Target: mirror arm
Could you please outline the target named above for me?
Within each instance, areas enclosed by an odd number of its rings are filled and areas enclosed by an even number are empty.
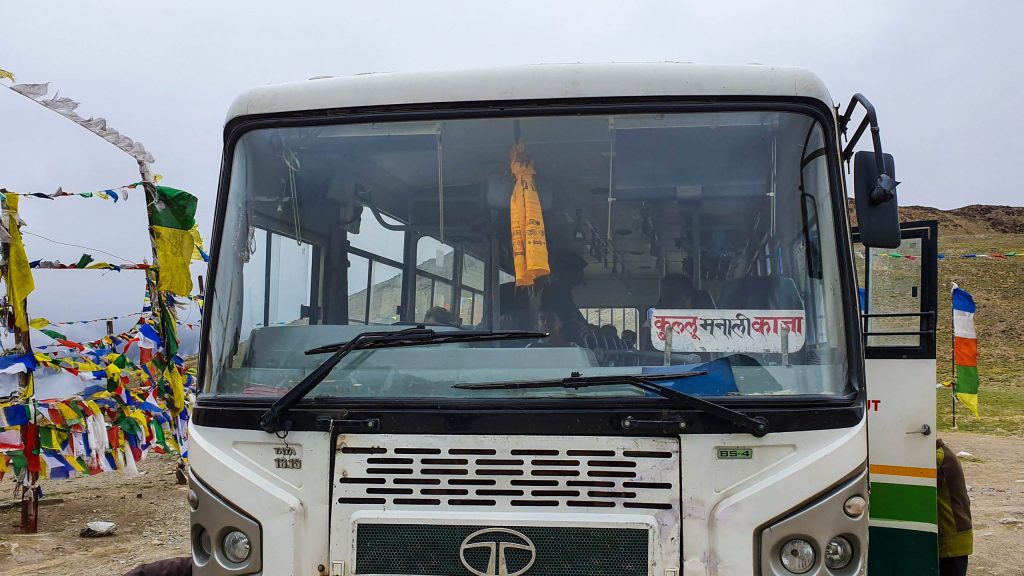
[[[883,152],[881,142],[876,111],[872,103],[861,94],[857,93],[851,99],[845,112],[839,119],[840,130],[845,135],[857,103],[865,109],[865,116],[852,137],[848,141],[842,155],[845,162],[852,158],[855,146],[863,134],[864,130],[870,125],[876,163],[879,174],[884,174]]]
[[[854,154],[854,148],[859,141],[866,129],[870,126],[875,161],[878,178],[877,184],[871,192],[870,197],[871,204],[878,205],[893,200],[898,182],[885,172],[884,158],[876,112],[872,103],[860,93],[855,93],[845,111],[838,121],[841,132],[846,135],[849,124],[858,103],[865,109],[865,115],[852,136],[848,139],[846,148],[842,151],[842,160],[848,162]]]

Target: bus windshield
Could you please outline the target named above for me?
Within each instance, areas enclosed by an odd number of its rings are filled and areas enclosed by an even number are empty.
[[[538,330],[549,335],[539,340],[471,342],[354,352],[335,368],[309,397],[496,399],[644,395],[633,387],[478,390],[453,385],[618,374],[651,375],[701,371],[703,375],[666,383],[686,393],[706,396],[847,394],[847,345],[833,204],[842,194],[832,190],[825,129],[811,116],[793,112],[737,111],[506,117],[407,122],[347,123],[258,128],[247,132],[233,146],[211,293],[207,299],[208,342],[204,349],[204,392],[209,395],[273,397],[282,395],[325,359],[303,351],[348,340],[367,330],[400,330],[421,324],[440,330]]]

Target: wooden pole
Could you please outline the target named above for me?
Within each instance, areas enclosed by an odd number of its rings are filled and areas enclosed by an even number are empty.
[[[39,493],[38,484],[39,476],[38,471],[34,472],[26,471],[27,476],[27,482],[22,484],[21,501],[21,533],[33,534],[38,532],[38,499]],[[17,320],[16,317],[12,327],[15,336],[16,348],[20,354],[32,353],[30,338],[28,331],[23,331],[17,328]],[[23,390],[31,385],[32,372],[21,372],[19,376],[19,384]],[[28,457],[27,450],[28,445],[25,426],[21,426],[22,443],[26,451],[26,458]],[[31,413],[34,421],[34,409]],[[26,400],[31,404],[31,398]],[[25,321],[27,325],[27,317]]]

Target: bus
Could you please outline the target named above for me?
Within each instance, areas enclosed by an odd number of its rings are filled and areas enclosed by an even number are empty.
[[[189,430],[191,534],[194,574],[501,576],[771,574],[853,575],[866,571],[871,541],[872,574],[929,573],[935,567],[934,475],[934,225],[899,226],[893,157],[883,153],[875,108],[861,94],[839,108],[815,74],[796,68],[659,63],[549,65],[424,73],[367,74],[256,88],[234,101],[227,118],[199,367],[201,385]],[[844,171],[853,164],[849,204]]]

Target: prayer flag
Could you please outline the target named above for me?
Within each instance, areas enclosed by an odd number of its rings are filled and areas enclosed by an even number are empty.
[[[19,196],[12,193],[5,194],[9,221],[7,227],[11,237],[9,252],[7,272],[8,292],[15,317],[15,326],[26,332],[29,328],[26,314],[26,300],[28,296],[35,288],[30,266],[27,259],[19,228],[18,204]]]
[[[33,318],[29,323],[30,327],[36,329],[40,329],[44,328],[50,324],[49,320],[45,318]]]
[[[39,331],[55,340],[65,340],[68,338],[63,334],[54,330],[48,329],[41,329]]]
[[[192,256],[192,261],[200,261],[209,262],[209,255],[205,252],[204,243],[198,229],[198,223],[190,231],[193,239],[194,249]]]
[[[189,267],[195,247],[195,240],[191,232],[196,223],[194,218],[198,199],[187,192],[164,186],[156,186],[157,200],[150,213],[150,222],[159,264],[158,289],[185,296],[191,295],[192,281]]]
[[[160,349],[162,346],[162,340],[151,324],[141,324],[138,329],[139,339],[139,347],[141,348],[153,350],[154,349]],[[140,363],[145,364],[145,362],[141,362]]]
[[[0,408],[0,428],[6,428],[23,425],[28,423],[30,419],[30,413],[29,406],[25,404],[14,404]]]
[[[0,451],[22,450],[24,446],[21,437],[20,430],[11,430],[0,431]],[[0,458],[2,458],[2,454],[0,454]]]
[[[958,399],[977,417],[978,413],[978,398],[979,380],[977,366],[977,338],[974,320],[976,306],[971,294],[953,283],[952,290],[953,323],[954,337],[954,357],[955,373],[954,390]]]
[[[13,374],[31,372],[35,370],[37,363],[34,353],[25,353],[27,354],[16,355],[0,356],[0,373]]]
[[[82,269],[86,268],[94,259],[90,254],[83,254],[80,258],[78,262],[74,266],[75,268]]]

